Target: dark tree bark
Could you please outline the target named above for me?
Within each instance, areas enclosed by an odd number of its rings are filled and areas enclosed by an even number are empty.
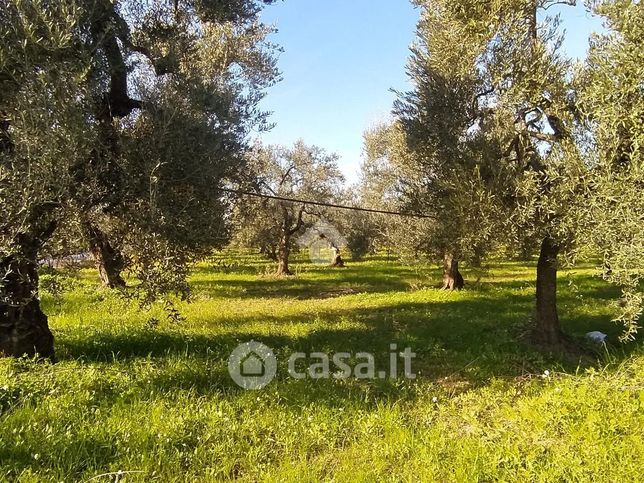
[[[0,273],[4,274],[1,283],[3,285],[0,303],[0,356],[8,356],[19,357],[25,355],[32,357],[36,355],[47,358],[54,358],[53,336],[48,326],[47,316],[41,310],[38,295],[38,281],[37,264],[34,260],[30,260],[14,255],[10,255],[0,260]]]
[[[332,245],[333,254],[333,260],[331,266],[332,267],[341,268],[345,267],[345,265],[344,261],[341,256],[339,248],[334,245]]]
[[[284,233],[281,238],[279,243],[278,250],[278,266],[276,274],[283,276],[288,276],[293,275],[289,268],[290,244],[290,236],[288,233]]]
[[[547,235],[542,242],[537,267],[536,298],[536,325],[533,332],[534,342],[541,346],[559,352],[565,351],[567,344],[567,339],[562,332],[558,316],[556,300],[557,292],[557,258],[559,251],[559,246]]]
[[[444,256],[443,265],[443,283],[442,290],[461,290],[464,286],[464,280],[459,271],[458,265],[459,261],[450,254],[446,253]]]
[[[102,285],[108,288],[121,288],[126,286],[125,280],[122,278],[121,273],[125,266],[125,260],[120,251],[111,245],[106,235],[100,229],[86,221],[84,228],[86,235]]]
[[[109,74],[109,83],[95,112],[98,121],[100,142],[86,165],[79,166],[76,174],[81,184],[89,177],[90,193],[82,193],[81,212],[100,205],[106,214],[122,201],[122,172],[115,161],[120,153],[119,136],[114,120],[128,116],[132,111],[144,107],[139,100],[130,98],[128,94],[128,70],[125,49],[132,48],[127,30],[122,28],[125,22],[119,15],[113,2],[106,0],[97,0],[91,31],[95,43],[101,46],[106,61]],[[125,266],[125,261],[120,251],[113,246],[106,235],[97,227],[87,220],[83,220],[83,229],[97,268],[102,285],[109,288],[118,288],[126,285],[121,273]],[[85,167],[93,168],[86,174]],[[99,189],[95,188],[94,182],[98,182]]]
[[[303,225],[303,217],[305,210],[305,206],[301,207],[298,212],[296,221],[292,225],[292,218],[286,206],[282,206],[283,222],[281,229],[281,235],[278,246],[278,267],[275,275],[286,276],[290,276],[292,273],[289,268],[289,262],[291,237],[297,233]]]
[[[0,356],[8,356],[19,357],[25,355],[32,357],[36,355],[54,360],[55,356],[53,343],[54,339],[48,325],[47,317],[41,309],[38,294],[38,254],[43,245],[52,235],[56,226],[51,216],[55,208],[55,204],[43,204],[35,207],[26,224],[26,230],[18,235],[15,240],[13,253],[3,254],[0,259]]]

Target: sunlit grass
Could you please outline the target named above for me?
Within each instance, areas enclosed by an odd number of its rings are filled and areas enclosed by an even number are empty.
[[[454,294],[435,289],[441,275],[436,267],[411,268],[380,258],[357,263],[336,270],[295,262],[297,277],[279,279],[266,275],[268,264],[253,257],[227,254],[232,266],[227,268],[212,262],[201,264],[192,275],[193,302],[177,304],[186,321],[178,324],[168,321],[158,306],[147,312],[96,285],[91,269],[77,274],[73,289],[58,298],[47,294],[42,298],[55,334],[60,363],[52,365],[0,360],[0,479],[31,481],[75,481],[100,476],[105,481],[169,481],[239,479],[318,481],[428,480],[451,481],[499,480],[532,481],[578,480],[635,481],[644,463],[644,358],[639,340],[623,347],[617,341],[621,329],[611,321],[616,290],[593,276],[591,264],[560,275],[560,312],[566,330],[577,337],[596,329],[610,334],[609,348],[594,365],[571,365],[536,352],[520,342],[533,309],[534,264],[494,263],[479,281],[479,271],[465,271],[468,289]],[[387,363],[390,343],[412,348],[418,355],[413,365],[419,376],[413,380],[293,380],[286,375],[286,361],[291,352],[373,352],[379,370]],[[252,338],[272,347],[280,363],[276,379],[262,391],[243,391],[228,377],[226,360],[233,347]]]

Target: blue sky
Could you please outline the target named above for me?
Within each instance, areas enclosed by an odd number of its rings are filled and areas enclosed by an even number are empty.
[[[300,138],[310,144],[315,144],[339,155],[339,164],[348,181],[356,181],[362,152],[362,133],[371,125],[388,117],[395,96],[389,89],[405,90],[410,88],[404,71],[419,12],[406,0],[286,0],[266,8],[263,14],[264,21],[275,26],[279,31],[270,38],[284,49],[278,64],[284,80],[269,90],[262,104],[262,109],[274,112],[270,120],[277,124],[270,132],[260,135],[264,142],[289,145]],[[586,13],[582,4],[575,7],[552,7],[547,13],[561,12],[564,27],[567,32],[565,47],[569,55],[580,58],[585,56],[589,33],[600,28],[600,22]]]

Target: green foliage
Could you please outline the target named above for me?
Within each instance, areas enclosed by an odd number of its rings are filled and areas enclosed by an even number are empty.
[[[502,246],[521,250],[539,239],[553,240],[558,253],[571,263],[579,253],[602,253],[606,278],[623,287],[621,322],[626,326],[625,339],[633,336],[643,305],[641,254],[644,250],[641,223],[644,212],[641,144],[643,111],[642,4],[631,0],[590,2],[606,20],[607,34],[594,37],[586,65],[575,65],[561,53],[563,34],[558,17],[548,17],[548,8],[555,2],[524,0],[480,2],[417,1],[422,11],[408,70],[415,89],[401,95],[395,107],[396,119],[389,132],[402,133],[385,141],[386,151],[399,178],[407,206],[434,215],[435,221],[400,239],[400,244],[425,253],[449,252],[472,262]]]
[[[585,71],[580,76],[581,108],[587,117],[588,129],[592,134],[589,150],[592,154],[591,163],[590,187],[584,202],[584,223],[583,236],[590,242],[593,249],[602,254],[605,278],[622,287],[621,312],[617,320],[625,325],[624,339],[630,339],[636,332],[644,303],[643,279],[644,275],[644,263],[641,255],[644,251],[644,231],[641,226],[644,215],[644,85],[644,6],[638,1],[602,1],[593,3],[596,13],[604,17],[608,29],[606,33],[593,38]]]
[[[488,54],[493,51],[491,13],[474,11],[476,3],[460,2],[427,1],[419,3],[422,13],[407,70],[414,87],[412,91],[400,94],[394,108],[396,119],[390,129],[387,153],[399,177],[404,209],[431,216],[434,221],[422,221],[418,229],[393,232],[402,233],[396,245],[441,258],[446,251],[464,260],[480,260],[482,255],[505,241],[508,231],[499,229],[508,216],[504,201],[509,164],[500,165],[494,162],[501,154],[501,142],[493,133],[497,128],[492,108],[496,88],[491,70],[485,64]],[[414,233],[411,238],[404,233]]]
[[[77,284],[77,280],[73,277],[55,270],[51,270],[39,275],[39,287],[41,291],[57,299],[61,299],[62,295],[66,292],[73,290]]]
[[[0,222],[0,253],[4,257],[8,253],[19,251],[19,236],[36,229],[35,225],[46,224],[60,212],[60,201],[66,194],[72,182],[69,167],[90,156],[91,148],[97,144],[97,131],[85,122],[85,115],[88,104],[89,90],[84,81],[89,65],[85,50],[77,48],[76,41],[72,35],[79,27],[83,14],[81,6],[75,2],[58,3],[46,9],[42,2],[12,2],[4,7],[0,25],[0,34],[3,38],[0,54],[0,202],[3,212]]]
[[[186,264],[213,247],[222,247],[229,239],[230,199],[215,188],[241,178],[250,130],[266,128],[266,114],[257,110],[258,101],[278,76],[273,55],[275,47],[265,40],[271,29],[259,23],[260,6],[269,2],[244,1],[152,2],[133,0],[114,2],[108,0],[57,2],[11,0],[3,3],[0,28],[3,41],[0,50],[0,202],[2,206],[0,257],[19,254],[35,261],[44,251],[77,250],[91,243],[87,227],[100,232],[123,257],[127,268],[141,279],[142,298],[151,299],[162,293],[185,290]]]
[[[360,260],[366,255],[374,251],[373,241],[376,235],[373,229],[370,218],[367,215],[351,217],[351,220],[347,223],[349,230],[343,230],[347,243],[347,247],[351,254],[352,260]]]
[[[227,274],[200,264],[191,277],[194,302],[177,304],[188,320],[178,326],[164,321],[159,308],[146,315],[110,291],[98,291],[95,271],[82,270],[78,287],[62,295],[62,304],[46,293],[42,301],[49,312],[56,303],[51,323],[59,344],[59,363],[52,365],[23,360],[0,360],[0,478],[12,481],[78,481],[113,472],[104,478],[132,481],[238,480],[324,480],[557,481],[562,480],[635,481],[642,465],[644,365],[640,341],[618,346],[619,328],[609,321],[615,314],[607,303],[617,290],[593,275],[591,266],[560,273],[561,302],[567,309],[562,321],[568,332],[579,336],[592,329],[609,333],[609,351],[600,363],[580,368],[545,357],[516,341],[532,305],[532,264],[494,263],[479,289],[452,293],[431,289],[411,290],[411,286],[440,280],[438,270],[415,271],[377,257],[351,264],[341,273],[299,262],[299,277],[286,279],[257,277],[270,263],[244,253],[225,253],[226,259],[236,264]],[[391,341],[419,353],[412,366],[419,374],[415,381],[295,380],[285,377],[286,360],[293,351],[371,351],[385,364]],[[229,352],[239,343],[253,339],[269,344],[280,361],[276,380],[259,392],[241,390],[231,380],[226,370]],[[147,325],[150,314],[160,319],[155,329]]]
[[[310,146],[299,140],[292,147],[268,146],[256,145],[254,150],[249,156],[248,165],[251,175],[254,192],[266,195],[327,203],[337,201],[340,195],[343,178],[337,166],[337,157],[316,146]],[[305,230],[326,214],[326,210],[316,206],[264,198],[244,197],[237,202],[235,215],[236,245],[248,248],[258,248],[262,254],[272,259],[278,259],[280,248],[290,250],[295,247],[296,237],[303,234]]]

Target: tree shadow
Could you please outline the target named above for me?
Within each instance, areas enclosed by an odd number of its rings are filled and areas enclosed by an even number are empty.
[[[194,277],[190,284],[194,292],[203,292],[213,297],[224,297],[233,295],[242,298],[272,297],[277,298],[288,298],[304,300],[322,298],[339,291],[350,289],[356,293],[374,293],[397,292],[409,290],[411,284],[406,280],[414,277],[411,270],[400,269],[393,271],[386,268],[378,269],[370,268],[367,273],[359,267],[334,268],[326,267],[307,267],[307,271],[293,277],[284,277],[258,276],[250,280],[246,279],[228,279],[206,280],[202,277]]]
[[[312,407],[334,410],[370,410],[389,402],[411,401],[429,395],[451,395],[490,384],[491,379],[512,381],[539,376],[546,368],[574,373],[578,366],[541,353],[521,341],[534,307],[534,283],[527,278],[518,280],[489,280],[467,286],[467,295],[443,293],[438,301],[433,290],[420,291],[413,301],[397,301],[395,297],[378,297],[376,303],[343,307],[341,300],[317,309],[315,304],[303,304],[298,313],[262,315],[263,330],[257,329],[257,319],[242,312],[212,321],[212,332],[189,324],[151,328],[134,324],[96,327],[90,332],[77,329],[56,331],[58,352],[62,364],[36,370],[66,371],[90,368],[92,373],[82,381],[82,388],[95,396],[77,401],[85,412],[98,406],[108,414],[112,405],[144,400],[174,401],[180,392],[196,398],[227,399],[237,408],[252,404],[260,394],[271,410],[301,412]],[[376,293],[410,291],[408,280],[416,277],[413,269],[375,265],[364,275],[359,267],[334,272],[332,277],[321,269],[309,270],[301,279],[276,279],[235,280],[233,271],[223,281],[208,268],[195,272],[195,289],[219,298],[238,288],[244,297],[318,299],[321,294],[344,287],[360,286],[362,291]],[[294,379],[288,375],[288,359],[293,352],[336,354],[343,351],[353,354],[352,366],[359,351],[374,354],[376,372],[390,370],[390,356],[408,347],[416,353],[411,366],[417,378],[333,379]],[[589,330],[603,330],[615,341],[621,330],[604,311],[585,312],[585,300],[604,301],[612,300],[619,291],[599,280],[571,277],[580,287],[579,291],[561,281],[559,305],[564,330],[579,337]],[[272,348],[279,362],[276,379],[259,393],[246,391],[235,384],[228,373],[228,356],[236,346],[254,339]],[[115,445],[83,434],[65,442],[67,450],[89,452],[103,467],[119,457]],[[14,445],[0,448],[0,458],[19,470],[33,464],[32,453]],[[611,351],[616,360],[624,358],[641,344],[634,342]],[[71,385],[58,391],[59,395],[78,388],[74,379],[51,377],[52,384]],[[30,395],[29,403],[35,406],[50,393]],[[125,377],[107,377],[110,371],[121,372]],[[77,307],[84,301],[78,298],[72,306]],[[404,363],[397,357],[400,372]]]
[[[575,371],[578,366],[539,352],[523,341],[534,307],[534,282],[523,274],[533,268],[520,264],[502,264],[491,268],[504,267],[503,276],[466,285],[467,297],[444,292],[438,301],[433,290],[426,290],[428,300],[408,302],[378,298],[376,302],[344,307],[340,301],[320,307],[315,304],[302,304],[297,313],[261,315],[261,323],[272,330],[257,330],[257,317],[241,312],[212,320],[213,334],[187,325],[151,327],[131,325],[96,329],[90,334],[72,330],[57,339],[60,360],[74,360],[107,368],[114,364],[129,367],[144,359],[160,369],[136,384],[162,392],[186,389],[201,394],[243,394],[243,390],[234,384],[227,371],[228,356],[238,344],[252,340],[263,342],[275,351],[279,364],[276,386],[286,385],[298,394],[296,400],[340,405],[367,397],[412,397],[418,384],[468,388],[488,384],[491,379],[512,379],[556,367],[563,371]],[[412,291],[410,282],[419,276],[412,267],[375,263],[367,268],[359,264],[339,270],[309,265],[301,277],[279,279],[264,277],[249,279],[235,276],[248,273],[248,265],[233,266],[225,277],[206,267],[198,267],[192,277],[194,290],[215,298],[227,298],[233,291],[238,298],[287,298],[299,300],[317,300],[349,288],[359,293],[396,293]],[[391,353],[403,351],[407,346],[417,354],[412,366],[419,376],[413,380],[388,379],[362,380],[295,380],[288,377],[286,361],[293,352],[357,353],[368,352],[375,356],[377,371],[388,370]],[[583,300],[606,301],[614,298],[618,290],[602,281],[573,273],[560,278],[560,314],[564,330],[578,337],[591,330],[602,330],[615,342],[621,330],[605,312],[585,313]],[[638,344],[632,342],[613,351],[618,359],[626,357]],[[440,276],[439,269],[431,269],[430,278]],[[287,326],[298,330],[280,330]]]
[[[382,306],[356,308],[324,307],[324,327],[303,331],[301,335],[290,336],[242,330],[258,322],[252,317],[242,316],[227,320],[227,332],[210,335],[168,328],[94,332],[90,337],[66,338],[59,340],[59,356],[61,360],[73,359],[89,363],[110,364],[115,362],[126,363],[139,359],[148,359],[161,366],[183,360],[188,361],[183,370],[159,373],[151,383],[161,390],[167,391],[173,388],[191,388],[199,393],[239,391],[225,370],[229,354],[238,344],[252,340],[260,341],[273,349],[279,362],[278,380],[288,379],[286,361],[293,352],[351,353],[368,352],[374,355],[377,371],[389,369],[390,354],[408,347],[416,353],[413,366],[418,375],[415,381],[439,383],[447,378],[473,388],[486,384],[493,378],[514,378],[555,366],[564,371],[575,371],[578,366],[542,354],[521,341],[532,306],[532,295],[511,295],[500,306],[497,298],[482,294],[467,300],[454,300],[393,303]],[[579,337],[589,330],[609,330],[612,323],[603,315],[567,317],[561,316],[564,329]],[[333,381],[307,381],[303,385],[328,384],[350,388],[350,393],[379,389],[385,394],[399,386],[397,381],[377,380],[350,383]],[[263,323],[276,329],[285,324],[300,324],[310,326],[316,316],[314,311],[294,315],[267,315],[262,318]],[[638,345],[634,342],[622,348],[621,357],[625,356]],[[349,328],[342,324],[348,320],[352,322]]]

